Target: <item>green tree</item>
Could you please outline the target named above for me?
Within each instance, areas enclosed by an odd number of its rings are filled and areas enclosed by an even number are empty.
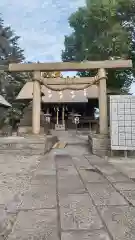
[[[13,122],[14,119],[19,119],[22,113],[22,108],[23,110],[24,104],[22,103],[20,104],[16,102],[16,97],[22,87],[26,81],[27,77],[28,77],[26,73],[12,73],[0,71],[0,94],[4,96],[6,100],[10,102],[12,106],[12,109],[8,109],[7,116],[11,122],[11,117]],[[13,31],[10,27],[5,27],[3,21],[0,17],[0,65],[7,65],[10,63],[17,63],[21,62],[25,60],[23,51],[19,46],[18,42],[19,38]]]
[[[70,27],[74,30],[70,36],[65,36],[65,48],[62,52],[62,61],[90,61],[116,59],[122,58],[123,59],[127,59],[129,58],[133,60],[133,64],[135,64],[135,14],[134,16],[135,8],[135,4],[134,0],[86,0],[86,6],[80,8],[74,13],[70,16],[69,21]],[[124,90],[128,90],[133,80],[133,77],[135,73],[134,68],[131,70],[127,70],[123,71],[119,70],[108,70],[108,79],[107,83],[109,88],[116,88]],[[95,71],[89,72],[78,73],[82,76],[89,76],[95,74]]]

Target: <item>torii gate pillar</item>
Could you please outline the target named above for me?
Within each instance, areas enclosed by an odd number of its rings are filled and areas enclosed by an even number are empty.
[[[34,72],[33,87],[33,99],[32,116],[32,130],[33,134],[38,134],[36,135],[40,134],[40,119],[41,103],[41,96],[40,79],[40,71],[36,71]]]
[[[98,74],[101,79],[99,82],[99,122],[100,130],[100,134],[107,135],[108,133],[108,122],[107,105],[107,96],[106,79],[106,73],[105,69],[99,69]]]

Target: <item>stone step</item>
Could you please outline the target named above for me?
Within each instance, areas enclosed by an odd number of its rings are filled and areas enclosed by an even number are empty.
[[[32,152],[36,153],[37,151],[38,155],[40,153],[45,153],[51,149],[52,147],[58,140],[56,136],[42,136],[38,135],[40,136],[22,137],[9,137],[1,138],[0,141],[0,153],[2,153],[5,151],[13,151],[11,150],[15,151]]]

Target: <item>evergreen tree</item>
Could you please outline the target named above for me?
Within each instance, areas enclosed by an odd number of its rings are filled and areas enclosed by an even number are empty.
[[[8,110],[6,118],[7,117],[8,117],[10,121],[10,122],[20,118],[24,105],[22,102],[21,104],[16,102],[16,97],[26,81],[28,76],[26,73],[12,73],[1,71],[0,72],[0,94],[4,96],[7,101],[11,103],[12,107]],[[9,63],[19,63],[25,60],[24,54],[22,49],[19,46],[18,42],[19,38],[10,27],[8,27],[4,26],[4,23],[1,17],[0,19],[0,65],[7,65],[7,67]]]
[[[78,9],[77,11],[70,16],[69,21],[70,26],[73,30],[72,34],[68,36],[65,36],[65,48],[62,52],[62,61],[83,61],[87,60],[91,61],[121,59],[132,59],[134,67],[135,67],[135,5],[135,1],[133,0],[86,0],[86,6]],[[108,70],[108,79],[107,83],[109,88],[115,88],[125,90],[129,90],[130,86],[133,81],[135,73],[135,68],[131,70]],[[82,76],[86,76],[95,75],[95,71],[91,72],[85,72],[79,74]]]

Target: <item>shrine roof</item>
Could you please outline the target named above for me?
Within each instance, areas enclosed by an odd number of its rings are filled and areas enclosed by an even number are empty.
[[[43,85],[41,85],[41,91],[43,95],[42,98],[42,102],[45,103],[60,103],[69,102],[67,103],[79,102],[81,103],[88,102],[88,99],[98,99],[98,87],[95,85],[90,86],[86,91],[86,95],[84,94],[84,90],[75,91],[69,90],[65,90],[61,91],[62,95],[62,98],[60,98],[60,92],[58,91],[52,91]],[[33,97],[33,82],[27,82],[21,90],[16,99],[19,100],[28,99],[32,99]],[[110,94],[121,94],[120,91],[121,90],[114,90],[116,89],[110,90],[112,89],[107,89],[107,93]],[[53,85],[54,90],[56,87],[57,89],[57,85]],[[60,87],[64,87],[64,84],[63,86]]]
[[[88,102],[88,98],[98,98],[98,89],[96,85],[93,85],[86,90],[86,95],[85,97],[84,90],[75,91],[69,90],[65,90],[61,91],[63,96],[64,97],[60,98],[60,92],[58,91],[52,91],[48,89],[48,88],[43,85],[41,87],[41,91],[43,95],[42,100],[42,102],[47,103],[52,102],[56,103],[57,102]],[[25,99],[32,99],[33,97],[33,82],[27,82],[22,89],[18,95],[16,99],[18,100]],[[58,86],[53,85],[54,88]],[[53,96],[50,96],[51,95]]]
[[[7,102],[3,96],[1,94],[0,97],[0,107],[1,105],[7,107],[11,107],[11,104]]]

